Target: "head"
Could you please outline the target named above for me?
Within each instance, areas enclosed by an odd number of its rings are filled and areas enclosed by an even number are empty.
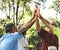
[[[5,30],[6,28],[6,33],[13,33],[17,31],[16,26],[12,23],[8,23],[7,25],[6,23]]]
[[[58,25],[56,21],[52,21],[51,24],[56,27],[58,26],[56,25]]]
[[[56,27],[58,26],[56,25],[58,25],[56,21],[50,21],[50,24]],[[49,29],[50,30],[49,33],[49,34],[53,34],[53,32]]]

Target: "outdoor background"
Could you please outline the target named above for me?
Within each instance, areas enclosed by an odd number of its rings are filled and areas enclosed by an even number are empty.
[[[14,23],[16,26],[20,23],[20,24],[24,24],[31,19],[33,13],[34,5],[37,4],[39,6],[42,16],[48,20],[48,21],[53,20],[55,20],[58,24],[58,28],[60,28],[60,0],[0,0],[0,37],[5,34],[5,29],[4,28],[7,23],[10,22]],[[26,36],[28,40],[30,47],[31,47],[30,50],[36,50],[34,49],[38,48],[38,50],[41,50],[41,41],[40,37],[37,33],[36,29],[35,24],[27,31],[27,35]],[[41,26],[44,27],[46,26],[40,21]]]

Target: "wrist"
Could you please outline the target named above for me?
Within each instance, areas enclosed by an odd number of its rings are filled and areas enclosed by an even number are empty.
[[[34,18],[36,16],[34,15],[31,17]]]

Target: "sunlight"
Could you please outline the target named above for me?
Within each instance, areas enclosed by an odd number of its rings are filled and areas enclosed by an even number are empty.
[[[4,13],[0,10],[0,19],[5,19],[6,18],[6,14]]]
[[[57,16],[55,15],[56,13],[56,11],[52,9],[48,10],[49,9],[41,9],[41,13],[44,18],[52,17],[53,18]],[[53,12],[54,12],[54,13],[53,14]]]
[[[46,2],[44,4],[46,7],[45,9],[43,8],[43,3],[41,2],[40,10],[42,15],[42,17],[43,15],[45,19],[46,18],[50,17],[55,18],[55,17],[60,18],[58,13],[58,17],[56,14],[57,12],[53,9],[47,9],[51,6],[52,2],[53,1],[55,0],[46,0]],[[32,12],[35,4],[32,2],[30,5],[31,7]],[[37,0],[32,0],[37,2],[39,1]],[[53,14],[53,12],[54,12],[54,13]]]
[[[52,3],[53,0],[46,0],[46,3],[44,3],[46,7],[44,10],[42,6],[43,6],[43,3],[41,3],[40,10],[42,14],[44,17],[44,18],[53,17],[53,18],[56,17],[56,11],[52,9],[49,10],[48,8]],[[33,0],[33,1],[30,5],[29,3],[30,7],[30,9],[33,11],[35,5],[34,1],[39,2],[37,1],[39,0]],[[0,19],[2,19],[7,18],[5,16],[7,15],[5,14],[0,10]],[[60,18],[59,15],[60,15],[59,13],[58,18]],[[53,14],[53,12],[54,12],[54,13]]]

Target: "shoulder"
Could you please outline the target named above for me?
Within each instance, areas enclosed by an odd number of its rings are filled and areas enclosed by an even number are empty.
[[[17,32],[16,32],[13,34],[11,35],[22,35],[23,37],[23,33]]]
[[[54,34],[58,36],[60,35],[60,29],[57,27],[53,27],[53,29],[52,29]]]
[[[11,35],[9,34],[5,34],[0,38],[0,42],[1,41]]]

